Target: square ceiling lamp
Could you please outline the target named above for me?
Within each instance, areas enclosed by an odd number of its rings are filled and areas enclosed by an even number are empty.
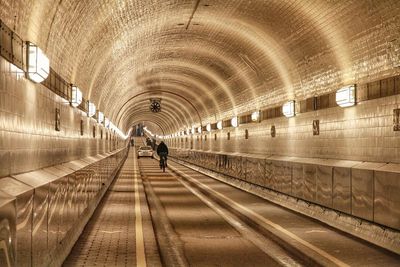
[[[50,71],[50,65],[49,60],[45,54],[43,52],[38,46],[30,42],[27,42],[27,77],[32,81],[36,83],[40,83],[44,81],[48,76]]]
[[[82,93],[80,89],[76,86],[73,85],[71,89],[72,93],[71,94],[71,105],[74,107],[78,107],[82,102]]]
[[[355,101],[356,89],[355,85],[350,85],[339,89],[336,93],[336,103],[341,107],[348,107],[353,106],[355,105]]]
[[[295,116],[295,102],[296,101],[292,100],[287,102],[282,106],[282,112],[285,117],[291,117]]]

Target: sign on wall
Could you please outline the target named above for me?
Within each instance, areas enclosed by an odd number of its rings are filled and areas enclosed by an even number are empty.
[[[57,108],[55,110],[55,129],[56,131],[60,131],[60,110],[61,109]]]
[[[275,125],[272,125],[271,128],[270,133],[272,138],[273,136],[273,139],[276,135],[276,130]]]
[[[393,130],[396,131],[400,131],[400,109],[394,109],[393,112]]]
[[[319,124],[319,120],[313,120],[313,135],[316,136],[314,135],[319,135],[320,131]]]
[[[84,132],[84,128],[83,121],[81,118],[80,125],[80,135],[83,136]]]

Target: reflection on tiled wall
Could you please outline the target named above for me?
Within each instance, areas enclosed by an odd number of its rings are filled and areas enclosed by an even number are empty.
[[[400,163],[400,132],[393,130],[393,110],[400,107],[400,95],[397,95],[363,102],[354,107],[344,108],[337,107],[318,111],[299,114],[295,117],[288,119],[284,117],[262,121],[261,123],[252,123],[233,128],[227,128],[220,131],[213,131],[209,134],[208,141],[194,139],[194,149],[221,152],[236,152],[258,154],[321,158],[343,159],[380,162],[391,162]],[[319,135],[313,135],[313,124],[314,120],[319,120]],[[271,138],[271,128],[274,124],[276,131],[276,136]],[[249,139],[244,138],[246,128],[249,132]],[[230,141],[225,137],[230,131]],[[215,134],[220,138],[209,138]],[[182,148],[189,148],[183,142]],[[170,142],[172,146],[179,145],[174,143]]]
[[[82,111],[71,107],[67,101],[61,98],[40,84],[35,84],[24,78],[10,72],[11,65],[0,57],[0,177],[32,170],[110,151],[124,144],[121,140],[116,141],[114,134],[112,139],[101,139],[100,133],[93,139],[92,127],[101,127],[93,119],[89,119]],[[55,127],[56,109],[60,110],[60,131],[56,131]],[[81,137],[81,119],[83,123],[84,133]]]

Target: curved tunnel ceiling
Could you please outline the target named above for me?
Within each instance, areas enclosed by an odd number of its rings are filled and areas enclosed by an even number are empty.
[[[160,131],[176,131],[191,124],[205,123],[252,108],[260,108],[298,97],[306,97],[334,89],[337,85],[356,81],[355,62],[352,58],[357,48],[349,45],[349,41],[360,32],[365,31],[379,24],[379,20],[368,19],[392,1],[394,8],[385,11],[393,13],[393,18],[399,18],[398,6],[395,0],[379,1],[338,1],[268,0],[264,1],[216,0],[157,1],[151,0],[130,0],[96,1],[62,0],[56,2],[52,0],[26,1],[22,4],[10,4],[10,1],[1,0],[1,17],[24,38],[39,44],[50,58],[52,67],[66,79],[79,86],[84,91],[84,96],[92,101],[123,130],[127,130],[133,123],[141,120],[154,121]],[[165,114],[152,114],[147,110],[150,97],[159,97],[165,105]],[[330,77],[322,81],[321,76]]]

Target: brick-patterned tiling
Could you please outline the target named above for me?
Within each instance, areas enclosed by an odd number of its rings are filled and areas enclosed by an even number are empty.
[[[293,0],[250,1],[236,0],[201,1],[194,11],[194,1],[152,1],[132,0],[88,3],[74,0],[59,1],[0,0],[0,19],[23,39],[37,43],[49,57],[53,69],[67,81],[77,85],[82,89],[85,98],[89,99],[124,131],[139,121],[153,121],[164,130],[155,128],[157,134],[174,132],[201,122],[193,107],[197,108],[203,124],[246,112],[279,105],[290,99],[302,99],[335,91],[343,85],[368,83],[400,74],[400,52],[400,5],[398,0],[363,1],[311,1]],[[392,109],[399,106],[398,97],[387,97],[382,104],[380,99],[352,109],[317,112],[289,120],[279,119],[249,128],[249,140],[243,140],[244,129],[230,130],[231,142],[221,142],[221,137],[215,144],[193,145],[198,149],[330,158],[398,162],[400,153],[398,134],[390,133]],[[89,138],[94,121],[75,110],[49,92],[43,92],[44,88],[23,78],[18,79],[2,67],[0,83],[0,135],[5,142],[0,145],[0,176],[31,170],[110,150],[111,142]],[[162,97],[163,112],[154,116],[148,109],[149,97]],[[61,109],[61,132],[54,131],[54,108]],[[320,136],[312,137],[310,121],[320,120]],[[276,126],[277,139],[268,139],[268,133],[272,123]],[[84,138],[79,135],[80,119],[84,120],[85,129]],[[33,146],[22,141],[35,139]],[[9,147],[12,142],[18,143],[17,147]]]
[[[65,267],[76,266],[114,266],[118,267],[123,266],[136,266],[136,262],[135,244],[136,240],[135,225],[135,196],[133,174],[139,170],[135,170],[133,152],[131,151],[127,160],[123,166],[119,175],[111,186],[92,218],[89,222],[64,264]],[[141,199],[141,205],[143,225],[143,231],[145,235],[145,249],[148,266],[160,266],[160,262],[155,241],[149,213],[146,204],[143,188],[140,185],[139,190],[142,194]]]

